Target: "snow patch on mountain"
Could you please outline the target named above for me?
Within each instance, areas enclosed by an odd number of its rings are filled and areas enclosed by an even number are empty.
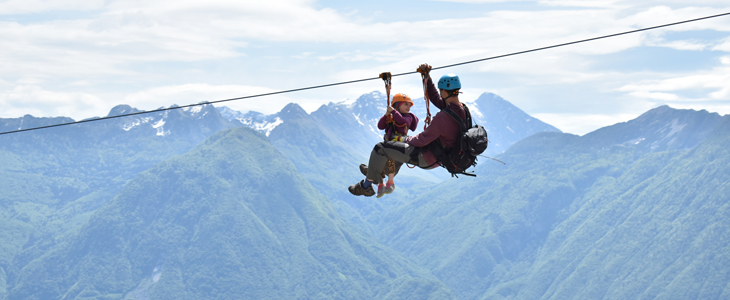
[[[268,136],[275,128],[285,121],[279,116],[283,113],[278,113],[270,115],[263,115],[262,113],[251,111],[244,113],[230,109],[230,108],[224,106],[216,108],[222,117],[228,120],[240,123],[242,126],[250,128],[263,133]],[[288,106],[281,112],[291,113],[292,110],[296,110],[295,108]]]
[[[253,128],[259,131],[264,132],[265,136],[269,136],[272,130],[274,129],[279,125],[283,123],[282,119],[277,117],[273,122],[267,123],[261,123]]]
[[[143,117],[135,120],[131,122],[125,123],[122,127],[123,131],[128,131],[142,124],[148,123],[149,122],[155,118],[151,117]]]
[[[154,124],[151,126],[157,130],[157,136],[163,136],[170,133],[169,131],[165,132],[164,129],[165,119],[161,119]]]
[[[358,114],[353,113],[352,115],[354,116],[356,120],[359,124],[364,126],[365,125],[361,120]]]
[[[198,105],[195,106],[183,108],[183,111],[188,112],[191,114],[196,114],[200,112],[204,106]]]
[[[479,106],[470,106],[472,105],[468,106],[470,112],[473,118],[475,117],[479,119],[483,119],[484,117],[483,113],[481,111],[478,107]]]

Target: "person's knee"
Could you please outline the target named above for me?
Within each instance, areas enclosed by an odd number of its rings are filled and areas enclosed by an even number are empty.
[[[400,142],[388,141],[384,142],[381,143],[383,143],[382,147],[385,148],[389,149],[392,151],[396,151],[400,153],[405,154],[407,150],[408,144]]]
[[[373,149],[373,152],[378,153],[380,155],[384,155],[383,148],[384,150],[383,143],[384,142],[380,142],[376,144]]]

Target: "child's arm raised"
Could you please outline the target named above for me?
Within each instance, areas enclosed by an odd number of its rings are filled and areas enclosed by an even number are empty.
[[[378,128],[381,130],[385,129],[385,128],[387,124],[388,115],[392,113],[391,112],[395,111],[393,107],[392,106],[388,106],[386,112],[380,119],[378,123]]]

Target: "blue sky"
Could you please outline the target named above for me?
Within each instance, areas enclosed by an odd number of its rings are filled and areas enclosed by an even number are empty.
[[[77,119],[106,115],[113,106],[125,103],[146,111],[173,104],[184,105],[342,81],[374,77],[384,71],[398,73],[414,71],[420,62],[438,66],[715,14],[730,12],[730,2],[708,0],[686,1],[551,0],[527,1],[468,0],[458,1],[320,1],[296,0],[244,1],[194,1],[0,0],[0,117],[39,116],[67,116]],[[450,72],[460,76],[464,85],[462,101],[471,102],[484,92],[494,92],[532,115],[569,133],[583,134],[607,125],[629,120],[654,107],[662,105],[730,114],[730,16],[659,30],[434,71],[434,78]],[[325,103],[352,100],[365,93],[383,89],[380,80],[355,84],[226,103],[235,110],[273,113],[294,101],[310,112]],[[422,92],[418,75],[394,77],[394,92],[404,92],[419,98]]]

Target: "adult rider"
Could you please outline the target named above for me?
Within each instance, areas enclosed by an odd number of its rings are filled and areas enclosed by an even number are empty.
[[[444,150],[454,146],[461,132],[460,125],[453,118],[443,111],[447,107],[454,111],[462,120],[467,118],[463,105],[459,100],[459,91],[462,86],[458,76],[451,74],[443,75],[438,82],[438,91],[431,78],[429,72],[432,67],[427,64],[422,64],[417,68],[420,73],[426,74],[428,96],[432,104],[441,110],[433,117],[430,125],[423,131],[416,135],[407,137],[404,142],[385,141],[377,143],[371,152],[368,165],[366,178],[348,188],[352,194],[358,196],[363,195],[369,197],[374,195],[373,183],[378,184],[383,183],[382,173],[389,158],[397,162],[408,163],[426,169],[432,169],[440,165],[440,157]]]

